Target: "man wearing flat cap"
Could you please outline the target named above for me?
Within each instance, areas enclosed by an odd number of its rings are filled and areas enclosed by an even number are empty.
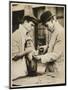
[[[53,72],[58,71],[61,73],[62,72],[64,72],[64,28],[60,25],[58,21],[56,20],[55,15],[54,15],[49,11],[47,11],[43,13],[40,18],[41,21],[44,26],[48,28],[46,29],[51,32],[51,38],[47,49],[48,49],[46,54],[37,56],[38,59],[42,61],[40,62],[46,64],[46,68],[45,71]],[[40,46],[40,48],[43,47],[44,49],[46,48],[42,46]]]
[[[19,23],[19,29],[16,30],[12,35],[12,62],[11,66],[12,64],[11,68],[12,76],[11,76],[13,80],[19,77],[26,76],[28,73],[26,64],[25,55],[26,55],[33,51],[34,48],[33,43],[32,41],[31,43],[31,47],[25,47],[26,40],[27,41],[28,41],[30,37],[31,40],[30,34],[28,34],[32,31],[30,30],[34,30],[35,24],[37,24],[37,20],[38,21],[36,17],[33,15],[32,8],[30,10],[29,8],[25,10],[24,16],[22,21],[20,25]],[[28,57],[29,59],[32,57]],[[30,12],[27,12],[28,11]]]

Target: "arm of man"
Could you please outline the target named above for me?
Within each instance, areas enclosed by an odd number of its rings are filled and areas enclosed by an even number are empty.
[[[18,61],[16,60],[23,58],[23,55],[24,57],[27,53],[28,54],[34,50],[30,47],[28,47],[28,49],[27,47],[23,53],[20,53],[13,57],[12,60]]]
[[[59,41],[56,45],[55,44],[54,51],[53,52],[49,52],[42,56],[41,57],[41,62],[43,63],[55,61],[60,59],[59,58],[63,56],[64,50],[64,44],[63,43]]]

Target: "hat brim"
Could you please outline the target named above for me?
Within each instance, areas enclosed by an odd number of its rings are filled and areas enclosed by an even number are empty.
[[[54,16],[56,15],[51,15],[46,21],[45,23],[50,20],[53,16]]]
[[[56,15],[51,15],[50,17],[45,20],[44,21],[40,19],[39,22],[40,23],[44,24],[43,25],[49,21],[53,16],[54,16]]]
[[[36,24],[38,24],[39,21],[36,17],[32,16],[34,17],[30,16],[27,15],[27,16],[22,17],[27,19],[27,18],[31,19],[29,20],[32,21]]]

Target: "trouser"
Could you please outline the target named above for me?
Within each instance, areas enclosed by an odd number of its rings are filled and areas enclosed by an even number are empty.
[[[12,59],[11,66],[11,78],[12,80],[17,78],[27,76],[27,74],[28,74],[26,65],[25,58],[21,59],[17,60],[19,61],[13,61]]]
[[[52,62],[48,62],[44,65],[46,65],[45,72],[56,72],[57,71],[56,62],[54,61]]]
[[[37,64],[37,69],[38,73],[44,73],[47,72],[45,73],[50,72],[59,72],[63,70],[59,67],[62,67],[61,63],[60,65],[58,65],[60,64],[55,61],[52,62],[50,62],[44,63],[44,64],[40,62],[41,63],[37,63],[38,65]],[[58,70],[61,69],[60,71]]]
[[[42,74],[46,72],[46,73],[49,72],[56,72],[57,70],[55,63],[56,62],[49,62],[42,64],[44,63],[39,62],[38,64],[37,62],[37,72],[41,74]]]

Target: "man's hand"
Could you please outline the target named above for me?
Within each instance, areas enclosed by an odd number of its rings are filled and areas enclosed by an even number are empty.
[[[21,55],[17,55],[13,57],[12,60],[16,61],[24,57]]]
[[[24,56],[32,52],[34,50],[30,47],[28,48],[26,48],[24,52],[23,50],[23,53],[20,53],[12,58],[12,60],[16,61],[23,58],[23,56]]]

